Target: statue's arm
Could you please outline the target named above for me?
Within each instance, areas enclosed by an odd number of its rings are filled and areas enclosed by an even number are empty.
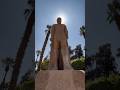
[[[68,31],[66,26],[65,24],[65,28],[64,31],[65,29],[65,34],[68,40]]]
[[[53,25],[50,31],[51,33],[51,42],[54,38],[55,29],[54,31],[55,27],[54,25]]]

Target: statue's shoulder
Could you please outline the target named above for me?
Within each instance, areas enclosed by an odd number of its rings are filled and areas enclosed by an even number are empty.
[[[66,27],[65,23],[64,25],[63,23],[62,25]]]
[[[53,23],[52,28],[55,28],[56,24],[54,24]]]
[[[56,26],[56,24],[53,24],[51,30],[54,30]]]
[[[58,24],[54,24],[52,25],[53,27],[57,25]]]

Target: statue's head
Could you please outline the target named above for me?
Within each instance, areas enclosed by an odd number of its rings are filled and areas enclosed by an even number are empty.
[[[57,23],[60,24],[61,24],[62,20],[61,17],[58,17],[57,19]]]

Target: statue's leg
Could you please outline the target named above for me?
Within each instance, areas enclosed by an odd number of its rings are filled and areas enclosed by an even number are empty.
[[[48,67],[48,70],[56,70],[57,69],[56,62],[54,58],[54,54],[53,49],[50,53],[50,59]]]
[[[63,60],[61,52],[61,47],[59,47],[58,52],[59,52],[58,55],[57,63],[58,65],[58,70],[64,70]]]
[[[50,58],[48,69],[49,70],[57,70],[58,69],[57,66],[57,62],[58,48],[58,42],[56,41],[55,40],[51,47]]]
[[[70,63],[70,57],[67,43],[66,41],[62,41],[61,44],[61,51],[64,65],[64,69],[72,69],[72,67]]]

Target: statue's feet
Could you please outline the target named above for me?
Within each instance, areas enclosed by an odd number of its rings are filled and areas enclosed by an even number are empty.
[[[64,70],[73,70],[72,66],[70,65],[64,65]]]
[[[48,70],[57,70],[58,69],[56,65],[49,65],[48,68]]]

